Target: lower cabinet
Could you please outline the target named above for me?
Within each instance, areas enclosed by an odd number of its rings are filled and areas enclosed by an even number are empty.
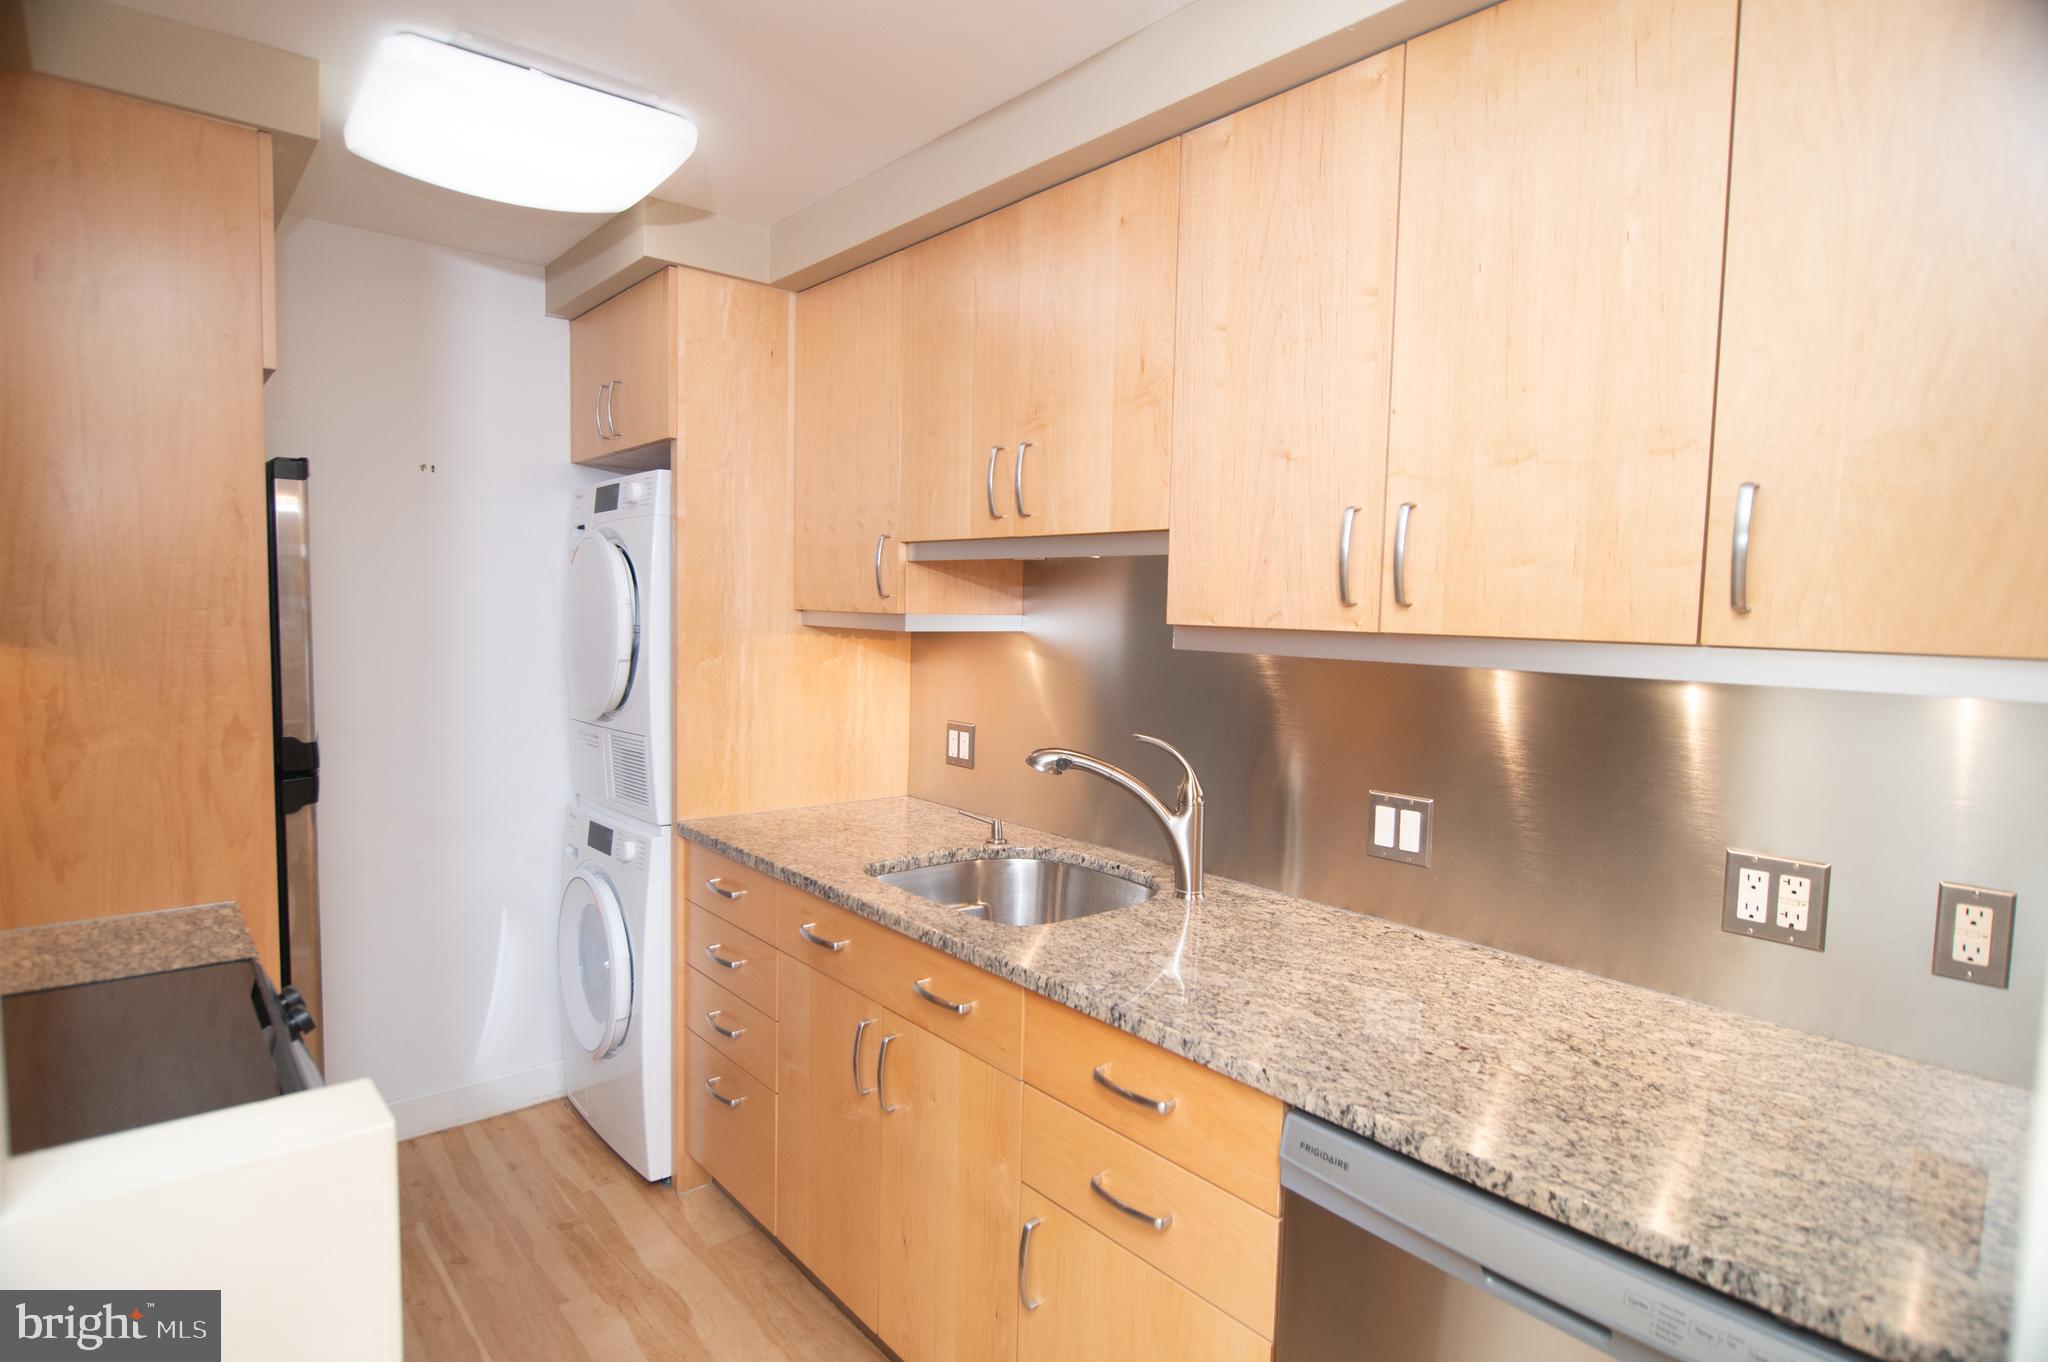
[[[1123,1362],[1137,1358],[1184,1358],[1215,1362],[1270,1362],[1272,1347],[1267,1340],[1028,1187],[1022,1189],[1022,1220],[1017,1268],[1022,1301],[1017,1354],[1019,1362]]]
[[[772,1232],[777,1228],[776,1179],[777,1095],[770,1087],[696,1034],[687,1032],[681,1037],[686,1047],[683,1105],[687,1153],[726,1188],[731,1197]]]
[[[845,985],[784,956],[781,961],[781,1131],[777,1142],[780,1203],[778,1236],[819,1280],[906,1362],[947,1362],[970,1358],[1006,1362],[1015,1356],[1015,1254],[1022,1119],[1021,1083],[901,1018]]]

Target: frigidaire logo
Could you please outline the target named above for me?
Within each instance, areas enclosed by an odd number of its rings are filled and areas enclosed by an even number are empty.
[[[1349,1171],[1349,1163],[1345,1159],[1311,1144],[1305,1140],[1299,1140],[1297,1143],[1300,1150],[1320,1160],[1347,1172]]]
[[[104,1359],[150,1358],[158,1362],[197,1362],[220,1359],[220,1291],[175,1291],[114,1293],[94,1291],[0,1291],[0,1339],[5,1339],[6,1325],[12,1324],[13,1346],[0,1350],[8,1358],[36,1359],[95,1354]]]

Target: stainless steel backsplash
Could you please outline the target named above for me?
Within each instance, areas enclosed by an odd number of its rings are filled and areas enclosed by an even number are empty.
[[[911,793],[1164,859],[1158,830],[1130,798],[1099,781],[1036,775],[1022,761],[1031,748],[1054,743],[1093,751],[1169,787],[1170,760],[1130,740],[1134,730],[1165,736],[1189,754],[1207,789],[1208,871],[1769,1019],[1785,1025],[2016,1084],[2031,1083],[2048,936],[2032,915],[2048,912],[2048,706],[1174,651],[1165,617],[1164,558],[1028,563],[1025,634],[920,635],[913,647]],[[1833,863],[1824,954],[1721,933],[1723,849],[1732,846]],[[1931,976],[1937,883],[1945,878],[2018,891],[2011,989],[1999,990]],[[1428,870],[1366,856],[1369,788],[1435,799],[1434,865]],[[947,719],[978,724],[977,768],[955,769],[944,762]]]

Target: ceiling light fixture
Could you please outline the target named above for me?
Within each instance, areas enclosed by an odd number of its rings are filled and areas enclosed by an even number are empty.
[[[615,213],[633,205],[668,178],[696,149],[697,128],[679,115],[413,34],[395,34],[381,39],[344,127],[344,143],[352,153],[407,176],[478,197],[521,206],[564,212]]]

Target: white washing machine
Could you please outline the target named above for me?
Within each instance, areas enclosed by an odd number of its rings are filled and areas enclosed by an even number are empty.
[[[663,1180],[672,1174],[672,834],[666,829],[610,814],[581,801],[569,809],[563,857],[563,887],[558,925],[558,956],[567,1094],[571,1102],[604,1140],[648,1180]]]
[[[568,653],[573,785],[577,797],[662,827],[672,820],[674,675],[672,658],[673,532],[670,472],[656,469],[604,482],[576,492],[571,519],[568,616]]]

